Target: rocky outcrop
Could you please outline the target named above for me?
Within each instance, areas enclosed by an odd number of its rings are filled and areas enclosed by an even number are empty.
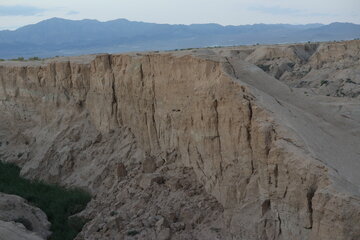
[[[37,239],[46,239],[50,236],[51,232],[49,231],[50,227],[50,223],[47,219],[46,215],[38,208],[30,205],[26,203],[25,199],[17,196],[0,193],[0,238],[5,237],[4,239],[30,239],[28,240]]]
[[[360,221],[359,160],[360,113],[356,110],[357,99],[333,98],[314,95],[304,97],[303,89],[291,89],[249,62],[257,51],[226,49],[222,50],[196,50],[189,52],[116,55],[98,55],[75,58],[65,58],[33,63],[1,63],[0,68],[1,130],[1,155],[4,160],[14,162],[22,166],[22,174],[30,178],[39,178],[69,186],[80,186],[92,192],[94,198],[82,215],[93,219],[85,227],[78,237],[88,239],[104,238],[183,239],[305,239],[355,239],[360,236],[360,227],[353,223]],[[310,61],[322,47],[321,45],[294,46],[298,54],[288,53],[289,61]],[[279,54],[277,49],[271,56]]]
[[[304,88],[313,93],[329,96],[359,98],[360,94],[360,80],[359,76],[360,67],[359,60],[360,42],[357,40],[353,41],[332,43],[311,43],[299,45],[267,46],[257,48],[250,54],[246,56],[246,60],[257,65],[266,72],[292,87],[300,88]]]
[[[24,240],[43,240],[44,238],[39,237],[39,236],[32,232],[26,230],[24,226],[20,224],[16,224],[15,222],[7,222],[0,220],[0,232],[1,236],[0,239],[13,240],[23,239]]]

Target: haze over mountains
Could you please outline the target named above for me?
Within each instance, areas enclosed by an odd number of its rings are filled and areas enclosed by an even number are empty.
[[[213,24],[171,25],[129,21],[124,18],[106,22],[100,22],[96,20],[69,20],[57,18],[53,18],[35,24],[22,27],[14,31],[5,30],[0,32],[0,58],[34,57],[50,57],[58,55],[74,55],[107,52],[111,53],[122,52],[152,50],[165,50],[183,48],[191,48],[215,46],[225,46],[255,44],[268,44],[315,41],[348,40],[360,37],[360,25],[349,23],[332,23],[328,25],[316,24],[299,25],[277,24],[262,24],[235,26],[225,26]]]

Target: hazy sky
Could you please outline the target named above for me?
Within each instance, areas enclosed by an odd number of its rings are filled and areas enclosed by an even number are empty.
[[[160,23],[182,24],[201,23],[218,23],[224,25],[238,25],[258,23],[286,23],[295,24],[316,23],[347,22],[360,23],[360,0],[299,0],[295,1],[291,0],[101,0],[97,1],[81,0],[0,0],[0,29],[14,29],[20,26],[38,22],[42,20],[54,17],[58,17],[70,19],[96,19],[103,21],[121,18],[126,18],[130,20]]]

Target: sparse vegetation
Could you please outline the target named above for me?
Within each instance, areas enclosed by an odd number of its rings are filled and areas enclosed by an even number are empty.
[[[220,228],[212,227],[209,229],[217,233],[219,233],[221,229]]]
[[[341,90],[343,89],[337,89],[336,91],[336,95],[334,96],[343,97],[347,95]]]
[[[166,52],[173,51],[178,51],[191,50],[195,50],[200,48],[183,48],[181,49],[176,49],[170,50],[166,50]]]
[[[131,230],[127,232],[127,235],[130,236],[134,236],[140,233],[139,231],[135,230]]]
[[[346,83],[356,84],[357,83],[353,81],[349,78],[347,78],[346,81]]]
[[[9,194],[14,194],[23,197],[33,205],[37,206],[45,212],[51,224],[51,230],[53,233],[49,239],[52,240],[69,240],[74,238],[82,228],[87,220],[79,217],[69,217],[83,210],[88,202],[90,201],[90,195],[87,193],[79,189],[66,189],[57,185],[52,185],[46,184],[40,181],[33,181],[25,179],[19,176],[20,170],[16,165],[7,163],[0,162],[0,191]],[[27,227],[31,228],[31,224],[25,223]],[[19,222],[23,223],[23,219],[18,219]]]
[[[21,57],[10,59],[7,60],[9,61],[38,61],[45,60],[39,57],[35,56],[33,57],[31,57],[27,59],[23,58],[25,57]],[[0,61],[7,61],[4,59],[0,59]]]
[[[15,59],[10,59],[10,61],[25,61],[24,57],[19,57]]]
[[[329,81],[327,80],[323,80],[320,82],[320,86],[327,85],[329,84]]]
[[[226,47],[227,46],[214,45],[215,46],[210,46],[206,47],[207,49],[220,48]]]
[[[270,71],[270,65],[259,64],[258,67],[262,69],[263,71],[268,72]]]
[[[34,56],[36,57],[32,57],[27,60],[31,61],[37,61],[41,60],[41,58]]]

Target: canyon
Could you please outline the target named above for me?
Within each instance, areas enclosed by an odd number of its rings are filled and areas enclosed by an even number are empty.
[[[0,160],[20,165],[22,176],[68,187],[79,187],[91,193],[93,197],[86,209],[77,215],[89,220],[76,239],[251,239],[271,240],[296,239],[307,240],[324,239],[353,240],[360,237],[360,62],[360,40],[352,41],[194,49],[178,51],[116,54],[98,54],[75,57],[60,57],[39,61],[0,61]]]

